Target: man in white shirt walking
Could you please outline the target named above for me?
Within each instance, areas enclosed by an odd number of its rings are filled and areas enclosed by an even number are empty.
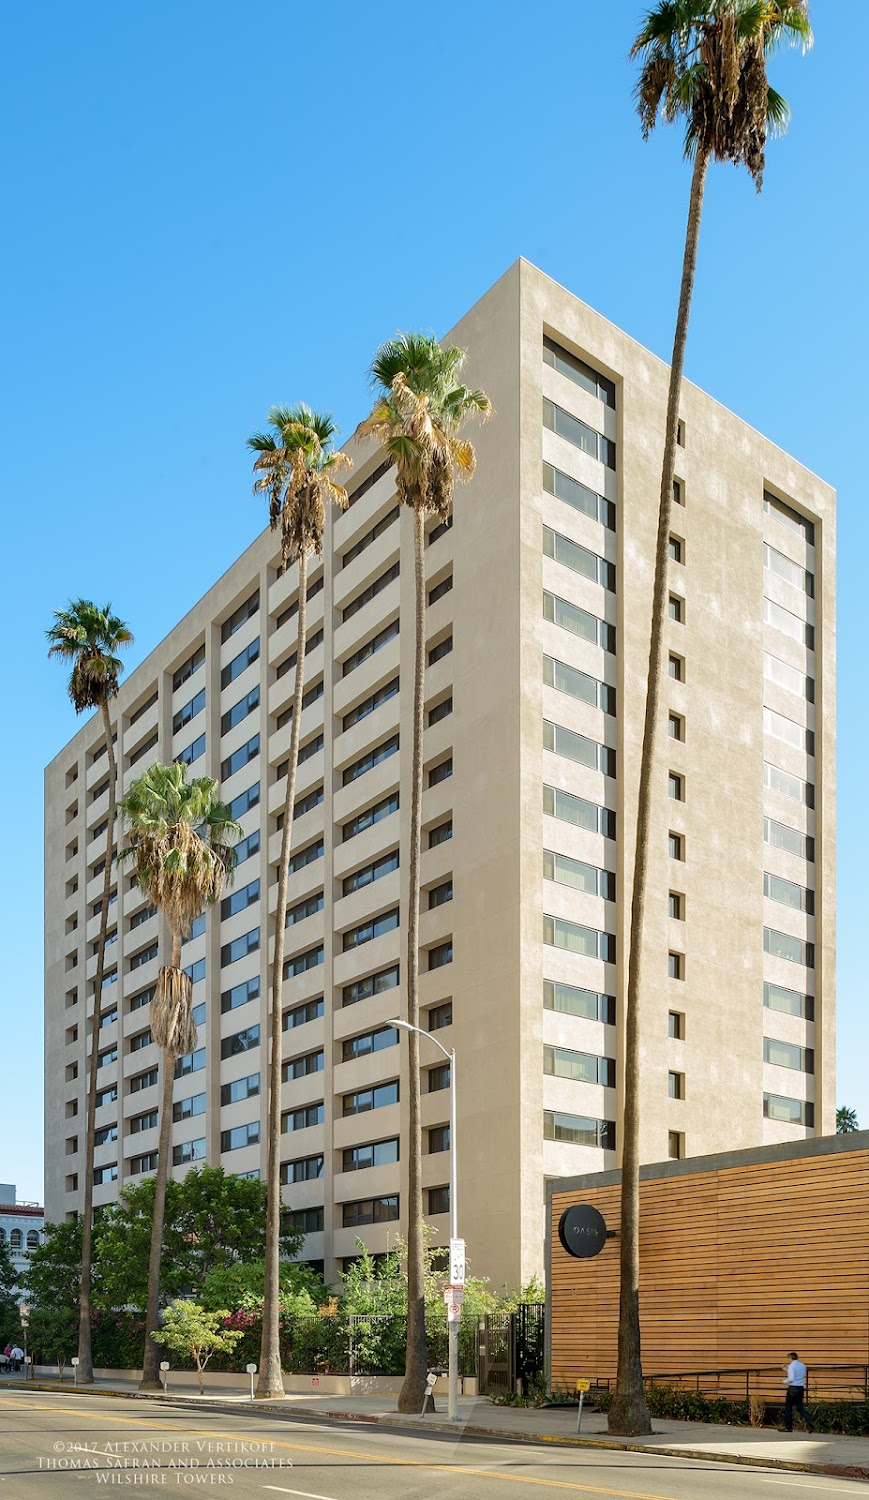
[[[782,1367],[785,1372],[786,1399],[785,1404],[785,1425],[783,1430],[789,1432],[793,1430],[793,1411],[798,1411],[807,1431],[812,1434],[814,1429],[804,1405],[805,1392],[807,1377],[807,1367],[799,1358],[796,1352],[791,1351],[788,1357],[790,1362]]]

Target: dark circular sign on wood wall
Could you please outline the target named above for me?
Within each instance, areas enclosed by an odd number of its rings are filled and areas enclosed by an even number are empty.
[[[577,1258],[590,1258],[602,1252],[607,1240],[607,1230],[605,1220],[598,1210],[591,1205],[583,1204],[570,1206],[561,1215],[558,1227],[559,1240],[564,1250],[570,1255]]]

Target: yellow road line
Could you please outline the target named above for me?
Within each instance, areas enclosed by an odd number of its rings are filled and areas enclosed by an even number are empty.
[[[376,1463],[417,1468],[429,1472],[436,1472],[568,1490],[590,1494],[617,1497],[621,1500],[667,1500],[660,1495],[552,1479],[537,1478],[457,1465],[430,1463],[422,1460],[406,1459],[326,1446],[290,1442],[276,1438],[253,1438],[248,1434],[235,1434],[186,1426],[183,1431],[195,1436],[212,1438],[219,1441],[267,1441],[278,1447],[294,1451],[327,1455]],[[71,1409],[33,1403],[29,1401],[15,1402],[0,1397],[0,1406],[82,1416],[81,1409]],[[168,1423],[104,1413],[98,1419],[115,1422],[121,1425],[144,1427],[164,1431],[170,1427]]]

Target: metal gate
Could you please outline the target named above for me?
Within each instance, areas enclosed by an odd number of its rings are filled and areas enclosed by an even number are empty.
[[[522,1303],[514,1313],[494,1313],[485,1315],[478,1325],[477,1346],[478,1387],[480,1394],[493,1396],[527,1391],[530,1381],[543,1374],[544,1365],[544,1344],[545,1312],[543,1305]]]

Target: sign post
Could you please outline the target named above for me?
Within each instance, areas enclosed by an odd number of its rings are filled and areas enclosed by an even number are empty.
[[[578,1379],[576,1382],[576,1390],[579,1396],[578,1415],[576,1431],[578,1435],[581,1431],[581,1424],[582,1418],[584,1397],[586,1392],[590,1389],[590,1381],[587,1379]]]
[[[163,1372],[163,1382],[164,1394],[168,1394],[168,1372],[170,1368],[170,1365],[168,1361],[160,1361],[160,1371]]]
[[[254,1376],[257,1372],[257,1365],[254,1363],[248,1363],[246,1366],[246,1370],[250,1377],[250,1400],[254,1401]]]

